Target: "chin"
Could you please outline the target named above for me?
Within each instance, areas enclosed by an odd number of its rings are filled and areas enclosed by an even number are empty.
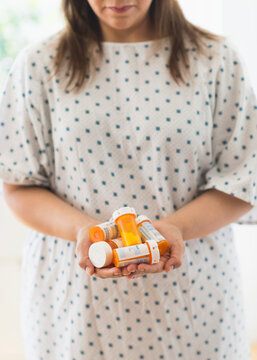
[[[129,24],[124,22],[125,21],[121,22],[116,22],[116,21],[108,25],[113,29],[118,30],[122,31],[122,30],[126,31],[133,27],[133,24]]]

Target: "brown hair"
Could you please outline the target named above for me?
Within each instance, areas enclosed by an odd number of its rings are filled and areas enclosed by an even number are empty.
[[[74,89],[77,91],[81,88],[88,76],[90,63],[89,45],[94,41],[98,46],[101,55],[102,53],[102,36],[100,26],[97,17],[86,0],[62,0],[62,8],[64,13],[66,24],[60,35],[56,53],[54,66],[55,74],[58,73],[64,60],[67,60],[68,70],[68,74],[71,70],[71,75],[66,88],[76,81]],[[180,81],[185,82],[182,73],[182,69],[189,73],[188,54],[184,45],[187,36],[196,50],[203,54],[205,53],[204,44],[203,40],[206,39],[218,41],[221,37],[211,33],[193,24],[186,19],[180,6],[177,0],[153,0],[149,10],[151,19],[155,32],[157,38],[169,36],[171,49],[170,53],[169,64],[170,72],[173,79],[178,83]],[[182,59],[182,65],[177,61]]]

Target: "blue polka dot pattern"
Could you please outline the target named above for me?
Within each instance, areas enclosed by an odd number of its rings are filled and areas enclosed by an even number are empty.
[[[48,80],[58,35],[54,35],[42,42],[31,45],[22,50],[14,63],[1,98],[0,115],[0,177],[6,182],[47,187],[72,206],[101,221],[108,219],[116,208],[129,205],[135,207],[137,212],[149,216],[153,221],[170,214],[191,201],[206,189],[215,188],[256,205],[256,150],[257,103],[238,54],[226,39],[218,43],[208,41],[208,57],[200,56],[191,44],[187,44],[192,78],[179,86],[172,80],[168,69],[169,43],[167,39],[149,42],[123,44],[103,43],[104,55],[102,61],[94,61],[94,75],[87,76],[88,82],[77,95],[63,88],[70,75],[67,69]],[[239,265],[231,226],[227,226],[207,236],[187,241],[182,267],[172,272],[148,275],[132,280],[124,278],[103,280],[89,276],[78,265],[73,242],[50,236],[31,230],[23,251],[22,276],[22,326],[25,350],[28,360],[138,359],[155,359],[246,360],[250,358],[244,315]]]

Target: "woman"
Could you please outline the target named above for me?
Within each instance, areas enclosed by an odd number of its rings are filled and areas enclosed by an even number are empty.
[[[29,46],[20,53],[13,66],[1,102],[0,162],[6,202],[21,221],[33,229],[25,245],[23,255],[22,320],[25,349],[28,360],[43,359],[180,359],[250,359],[243,312],[239,267],[230,223],[247,213],[256,203],[256,100],[237,53],[227,40],[196,27],[185,19],[177,1],[137,0],[130,1],[106,0],[65,0],[62,5],[67,22],[64,30],[43,42]],[[95,269],[88,258],[89,228],[110,218],[114,210],[127,205],[150,217],[156,227],[170,242],[171,248],[158,264],[134,264],[122,269],[115,268]]]

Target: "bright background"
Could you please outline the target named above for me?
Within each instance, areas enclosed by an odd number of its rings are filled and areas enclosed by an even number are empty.
[[[0,311],[0,360],[24,360],[19,319],[20,315],[19,308],[20,268],[23,242],[28,233],[28,229],[16,220],[5,204],[0,194]],[[257,69],[256,65],[257,49],[256,43],[257,27],[256,17],[257,11],[257,0],[179,0],[186,15],[192,22],[214,32],[228,36],[235,44],[243,58],[247,71],[251,77],[253,86],[257,92]],[[29,43],[38,41],[59,30],[62,26],[63,22],[60,11],[60,1],[44,0],[9,0],[0,2],[0,90],[2,90],[8,71],[15,57],[20,50]],[[256,260],[257,248],[257,225],[233,225],[236,238],[242,275],[249,337],[252,343],[257,343],[257,282],[255,277],[257,273],[257,264]]]

